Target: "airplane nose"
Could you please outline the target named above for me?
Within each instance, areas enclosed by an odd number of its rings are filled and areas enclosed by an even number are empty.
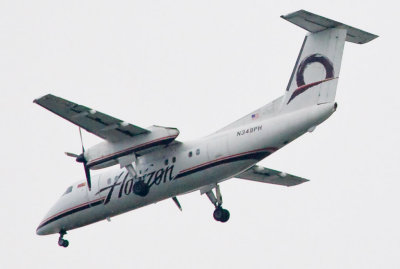
[[[45,235],[43,227],[40,227],[40,224],[36,230],[36,234],[39,235]]]
[[[47,226],[45,222],[44,221],[46,220],[43,220],[39,225],[36,230],[36,234],[39,235],[46,235],[50,233],[48,230],[48,224]]]
[[[53,217],[56,211],[57,213],[56,205],[57,207],[57,203],[56,203],[45,216],[42,220],[38,226],[36,230],[36,234],[39,235],[48,235],[54,233],[55,233],[55,229],[54,224],[52,221],[52,215]]]

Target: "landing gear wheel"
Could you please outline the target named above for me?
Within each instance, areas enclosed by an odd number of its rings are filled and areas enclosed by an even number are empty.
[[[217,207],[213,213],[213,216],[216,221],[220,221],[222,217],[222,213],[223,215],[222,210],[224,210],[220,207]]]
[[[223,222],[223,223],[228,221],[230,216],[230,214],[228,210],[224,209],[221,207],[217,207],[214,212],[213,215],[214,219],[217,221]]]
[[[63,240],[63,242],[62,246],[65,248],[69,246],[69,241],[67,240]]]
[[[69,246],[69,241],[68,240],[60,239],[59,238],[58,245],[64,247],[65,247],[65,248]]]
[[[147,184],[143,181],[139,181],[135,183],[134,182],[133,188],[133,192],[138,195],[143,197],[147,195],[149,191],[149,188]]]
[[[220,221],[224,223],[228,221],[230,217],[230,212],[228,210],[224,209],[222,211],[222,219]]]
[[[58,241],[58,245],[65,248],[69,246],[69,241],[64,239],[63,238],[63,237],[66,233],[66,231],[62,230],[60,233],[59,239]]]

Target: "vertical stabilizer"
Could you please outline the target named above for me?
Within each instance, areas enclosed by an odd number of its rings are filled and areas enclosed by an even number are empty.
[[[335,99],[345,41],[360,44],[364,44],[378,37],[377,36],[353,27],[344,24],[300,9],[299,11],[280,17],[308,31],[303,43],[287,87],[284,95],[223,128],[219,132],[279,115],[288,112],[315,105],[329,103],[333,103]]]
[[[343,24],[302,10],[281,17],[311,32],[305,38],[286,90],[285,95],[283,99],[281,112],[286,112],[296,110],[305,107],[318,104],[334,102],[336,93],[345,41],[361,44],[368,42],[377,37],[364,31]]]

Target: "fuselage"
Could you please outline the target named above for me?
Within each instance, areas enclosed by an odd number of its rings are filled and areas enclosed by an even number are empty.
[[[147,196],[143,197],[134,194],[132,190],[134,180],[124,168],[110,171],[92,177],[92,187],[89,192],[84,180],[77,182],[70,186],[49,211],[37,229],[37,234],[42,235],[57,233],[77,228],[121,214],[131,210],[182,194],[198,190],[203,187],[221,182],[235,176],[289,143],[325,120],[335,111],[336,106],[333,102],[312,106],[293,112],[278,115],[271,117],[262,117],[249,121],[243,125],[217,132],[198,140],[183,143],[179,142],[173,143],[139,157],[137,161],[137,167],[138,175],[151,187]]]

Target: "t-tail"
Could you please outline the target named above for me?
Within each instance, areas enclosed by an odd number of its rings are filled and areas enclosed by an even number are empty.
[[[295,110],[317,104],[330,103],[334,102],[338,83],[343,52],[345,41],[360,44],[366,43],[376,38],[377,36],[341,23],[330,19],[325,18],[303,10],[301,10],[281,17],[310,32],[305,38],[287,87],[285,95],[282,101],[281,113]]]
[[[281,17],[286,20],[308,31],[301,48],[291,76],[284,95],[223,128],[218,131],[221,131],[251,123],[255,121],[272,117],[304,108],[321,104],[334,103],[339,77],[344,45],[345,41],[360,44],[366,43],[378,37],[378,36],[327,18],[322,17],[304,10],[300,10],[295,12]]]

